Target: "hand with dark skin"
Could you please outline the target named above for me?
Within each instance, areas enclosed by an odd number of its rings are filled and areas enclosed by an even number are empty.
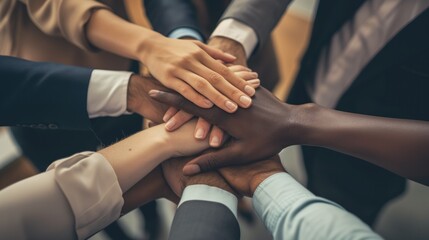
[[[151,91],[150,95],[157,100],[203,118],[225,130],[233,138],[218,151],[202,155],[189,162],[184,168],[184,173],[190,175],[224,166],[248,163],[263,160],[279,152],[282,148],[296,144],[318,146],[328,148],[357,157],[384,168],[397,174],[424,184],[429,185],[429,150],[428,146],[429,138],[429,122],[394,119],[347,113],[325,108],[312,104],[308,104],[295,106],[284,103],[277,99],[268,91],[261,87],[256,92],[251,109],[240,109],[234,114],[225,113],[215,107],[211,109],[201,109],[177,95],[158,91]]]
[[[229,184],[236,192],[244,196],[252,197],[257,188],[264,180],[273,175],[277,173],[285,172],[278,155],[276,155],[266,160],[249,164],[241,166],[235,166],[223,168],[219,169],[218,171],[221,175]]]

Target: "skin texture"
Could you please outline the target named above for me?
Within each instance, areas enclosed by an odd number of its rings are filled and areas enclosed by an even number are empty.
[[[87,37],[94,46],[124,57],[140,61],[148,68],[152,75],[168,88],[176,91],[200,107],[209,108],[214,104],[227,112],[234,112],[239,107],[246,108],[251,105],[251,97],[254,93],[254,89],[244,80],[235,75],[223,64],[217,60],[224,62],[233,62],[236,57],[196,41],[169,39],[153,31],[125,21],[108,10],[101,9],[93,12],[86,28]]]
[[[253,85],[256,89],[260,84],[260,79],[258,79],[258,74],[250,71],[252,70],[246,68],[247,64],[247,58],[243,47],[240,43],[228,38],[222,37],[213,37],[208,41],[208,45],[215,48],[232,55],[237,58],[229,64],[235,65],[229,69],[235,73],[240,77],[248,81],[257,82],[257,86]],[[195,137],[198,139],[205,139],[209,134],[209,142],[211,147],[219,147],[223,141],[224,133],[219,127],[212,125],[202,118],[199,118],[195,132]],[[179,111],[173,108],[173,110],[169,110],[164,117],[164,121],[167,122],[168,130],[173,131],[191,119],[193,116],[183,111]],[[236,73],[243,68],[242,73]]]
[[[281,102],[265,89],[261,87],[257,90],[251,109],[239,109],[235,114],[228,114],[214,107],[208,110],[199,108],[175,94],[151,90],[150,95],[161,102],[184,110],[196,116],[202,117],[226,131],[232,138],[226,145],[216,152],[201,155],[188,163],[183,169],[186,174],[193,174],[229,165],[243,164],[263,160],[271,155],[276,154],[284,147],[297,144],[317,146],[328,148],[357,157],[389,170],[397,174],[429,186],[429,149],[426,145],[429,141],[429,122],[394,119],[347,113],[321,107],[314,104],[308,104],[296,106]]]

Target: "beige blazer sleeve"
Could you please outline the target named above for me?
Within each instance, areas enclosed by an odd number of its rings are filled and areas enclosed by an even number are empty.
[[[97,153],[85,152],[54,162],[45,172],[24,180],[10,186],[0,192],[0,239],[85,239],[108,225],[119,217],[123,202],[122,193],[113,169],[103,156]]]
[[[75,45],[85,50],[95,50],[86,38],[85,29],[85,25],[90,18],[92,12],[97,9],[109,9],[109,7],[102,3],[91,0],[19,0],[26,5],[28,14],[33,23],[44,33],[51,36],[60,36],[66,39]]]

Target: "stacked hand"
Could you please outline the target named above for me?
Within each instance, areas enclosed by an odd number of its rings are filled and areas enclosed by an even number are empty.
[[[232,114],[226,113],[220,109],[215,107],[211,109],[203,109],[196,106],[179,95],[160,91],[154,90],[149,93],[153,98],[161,102],[175,107],[197,116],[201,117],[224,130],[233,138],[218,151],[201,155],[188,163],[183,169],[185,174],[190,175],[209,170],[225,166],[242,164],[265,159],[279,152],[285,147],[290,145],[299,143],[296,124],[296,119],[299,115],[296,106],[289,105],[282,102],[264,88],[259,88],[254,97],[253,106],[248,109],[239,109],[236,113]]]

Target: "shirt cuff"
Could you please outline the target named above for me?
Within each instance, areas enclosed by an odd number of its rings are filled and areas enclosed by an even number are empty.
[[[100,70],[94,70],[92,72],[88,89],[87,108],[89,118],[103,117],[108,116],[113,117],[129,113],[126,111],[127,105],[127,95],[128,85],[132,72],[131,72]]]
[[[62,192],[65,196],[74,215],[75,221],[75,229],[78,239],[85,239],[107,226],[114,221],[119,218],[124,201],[122,197],[122,192],[114,170],[108,161],[101,154],[92,152],[83,152],[70,157],[55,161],[48,167],[47,171],[55,171],[55,180]]]
[[[245,24],[241,22],[234,19],[226,19],[221,21],[213,32],[211,36],[212,37],[218,36],[223,37],[229,38],[238,42],[241,43],[245,51],[247,59],[249,58],[253,52],[258,43],[258,38],[256,32],[252,28]]]
[[[168,37],[171,38],[180,39],[186,37],[190,37],[202,42],[203,40],[203,38],[199,32],[191,28],[184,27],[173,30]]]
[[[280,216],[290,209],[296,202],[311,198],[316,198],[316,196],[296,181],[293,177],[286,173],[277,173],[267,178],[259,185],[254,193],[252,201],[256,212],[269,228],[276,225]]]
[[[237,219],[237,205],[238,201],[236,196],[231,193],[219,188],[202,184],[198,184],[192,185],[186,187],[182,195],[181,200],[178,206],[185,202],[194,200],[207,201],[218,203],[222,204],[228,208],[234,215]]]

